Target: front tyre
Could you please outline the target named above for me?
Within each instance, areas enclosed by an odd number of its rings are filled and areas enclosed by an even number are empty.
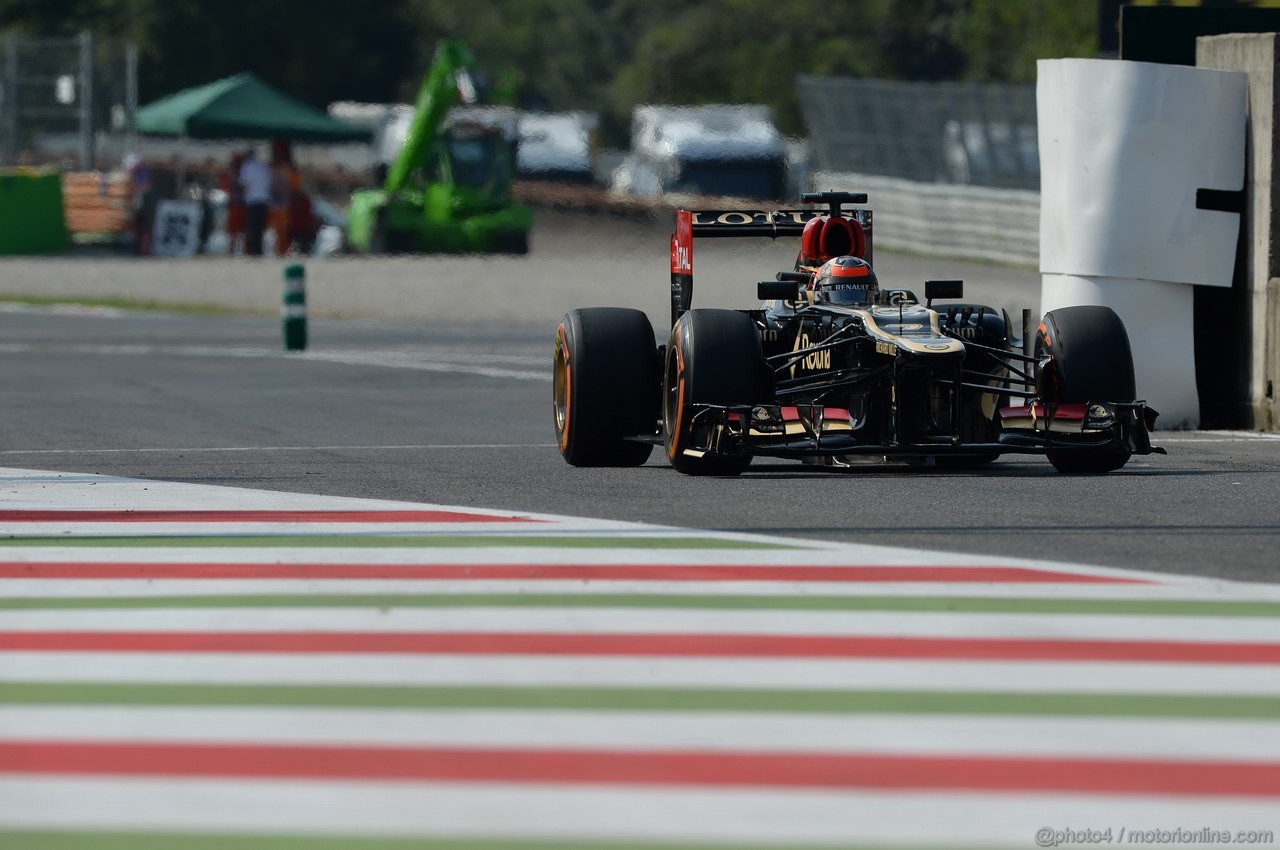
[[[687,450],[709,445],[714,425],[707,417],[695,422],[694,415],[699,405],[751,405],[761,397],[761,352],[759,334],[753,321],[745,314],[731,310],[699,309],[686,312],[673,328],[663,370],[663,413],[664,439],[668,460],[677,471],[691,475],[738,475],[750,464],[749,454],[727,456],[687,454]]]
[[[1041,399],[1050,403],[1085,403],[1091,401],[1129,402],[1136,398],[1133,360],[1127,333],[1122,321],[1114,311],[1104,306],[1075,306],[1047,312],[1038,328],[1035,345],[1037,391]],[[1123,467],[1132,454],[1127,448],[1101,453],[1048,453],[1048,459],[1059,472],[1089,474],[1109,472]]]
[[[652,326],[644,312],[622,308],[592,308],[569,311],[557,328],[553,364],[553,410],[557,442],[563,458],[573,466],[637,466],[645,463],[654,445],[627,438],[654,435],[658,413],[659,363]]]

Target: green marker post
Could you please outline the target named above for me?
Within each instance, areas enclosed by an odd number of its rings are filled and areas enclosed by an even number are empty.
[[[284,281],[282,323],[284,350],[289,351],[301,351],[307,348],[307,330],[305,272],[303,264],[294,263],[285,266],[283,273]]]

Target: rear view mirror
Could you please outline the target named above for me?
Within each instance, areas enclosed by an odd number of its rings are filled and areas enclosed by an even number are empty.
[[[943,280],[925,280],[925,289],[926,301],[930,303],[935,299],[958,299],[963,297],[963,281],[958,279],[947,279]]]
[[[798,282],[790,280],[776,280],[774,281],[761,281],[757,283],[757,297],[761,300],[776,300],[793,301],[797,299],[800,286]]]

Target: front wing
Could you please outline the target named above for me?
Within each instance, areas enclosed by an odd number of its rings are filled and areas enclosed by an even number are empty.
[[[773,404],[704,406],[696,412],[691,423],[692,438],[684,451],[691,456],[734,456],[744,454],[785,458],[860,456],[916,457],[985,454],[1082,454],[1127,451],[1136,455],[1167,452],[1151,443],[1149,433],[1157,414],[1143,402],[1092,402],[1085,404],[1049,404],[1036,401],[1024,406],[1004,408],[1000,412],[1003,430],[996,442],[965,442],[949,437],[927,442],[866,442],[857,438],[847,410],[819,405],[786,406]]]

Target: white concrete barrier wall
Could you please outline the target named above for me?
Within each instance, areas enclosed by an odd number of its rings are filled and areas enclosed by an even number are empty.
[[[1195,384],[1191,284],[1230,286],[1240,217],[1236,214],[1196,209],[1197,189],[1238,190],[1244,185],[1245,75],[1187,67],[1107,60],[1060,59],[1038,61],[1037,106],[1041,169],[1040,264],[1042,275],[1042,311],[1078,304],[1104,304],[1116,310],[1127,326],[1134,354],[1138,393],[1164,414],[1161,425],[1195,427],[1200,418]]]
[[[1101,305],[1110,307],[1125,321],[1134,355],[1138,398],[1147,400],[1160,415],[1157,425],[1161,429],[1194,427],[1198,419],[1198,395],[1196,391],[1193,340],[1193,288],[1161,281],[1045,274],[1042,279],[1042,312],[1073,305]]]
[[[1109,60],[1064,59],[1039,61],[1037,90],[1042,202],[1040,262],[1042,272],[1140,279],[1230,287],[1239,225],[1238,214],[1196,209],[1196,189],[1240,190],[1244,182],[1245,84],[1244,74],[1179,66]]]

